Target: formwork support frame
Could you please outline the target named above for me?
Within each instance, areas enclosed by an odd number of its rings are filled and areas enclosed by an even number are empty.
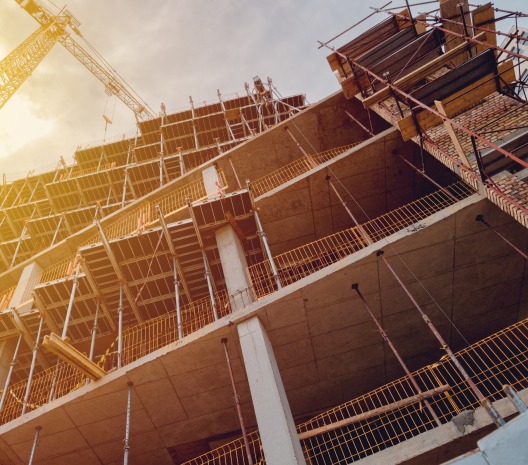
[[[82,267],[83,271],[89,283],[92,290],[96,296],[105,316],[107,320],[107,323],[112,331],[116,331],[116,326],[114,320],[108,307],[105,301],[102,297],[96,281],[91,272],[85,261],[82,261]]]
[[[102,242],[104,248],[108,256],[114,270],[118,278],[119,282],[123,284],[123,289],[128,301],[131,308],[138,322],[144,321],[140,314],[139,310],[137,306],[134,298],[127,283],[124,275],[111,248],[110,244],[102,227],[99,221],[95,221],[96,225],[97,225]]]
[[[163,214],[159,205],[156,205],[160,221],[161,227],[169,248],[172,257],[175,293],[176,312],[177,320],[178,337],[180,340],[183,336],[182,329],[182,321],[180,308],[181,304],[179,287],[181,282],[186,296],[190,301],[190,296],[187,284],[182,272],[177,253],[175,248]]]
[[[206,279],[214,317],[214,321],[218,320],[218,314],[216,306],[216,302],[214,297],[213,284],[212,280],[209,266],[204,246],[199,229],[197,225],[196,220],[192,206],[191,202],[189,200],[188,204],[191,217],[192,221],[199,244],[201,252],[205,270],[204,275]]]

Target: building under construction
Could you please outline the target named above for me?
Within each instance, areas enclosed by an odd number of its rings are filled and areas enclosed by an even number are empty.
[[[0,464],[121,464],[201,465],[258,464],[441,464],[477,447],[477,441],[491,432],[512,436],[528,398],[528,113],[525,79],[517,72],[528,57],[520,52],[528,37],[500,21],[526,21],[527,14],[447,0],[427,6],[435,11],[420,14],[417,6],[376,10],[377,25],[358,35],[353,28],[319,45],[328,49],[328,63],[343,89],[308,107],[303,94],[282,97],[271,80],[256,78],[240,92],[176,111],[162,110],[156,117],[113,81],[113,91],[139,115],[134,135],[78,147],[71,165],[61,160],[55,169],[2,183],[0,199]],[[79,53],[63,30],[76,27],[71,18],[51,18],[38,1],[18,1],[42,26],[37,40],[58,41]],[[526,463],[526,441],[517,441],[508,462],[493,461],[492,453],[471,455],[467,464]]]

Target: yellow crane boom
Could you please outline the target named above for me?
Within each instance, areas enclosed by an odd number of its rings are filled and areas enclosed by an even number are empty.
[[[68,10],[64,9],[55,15],[40,0],[14,0],[42,26],[32,34],[5,58],[0,63],[0,109],[3,106],[35,69],[55,44],[59,42],[96,77],[104,84],[106,93],[110,95],[114,95],[132,110],[139,121],[155,117],[154,113],[150,108],[95,50],[91,52],[81,45],[73,36],[83,37],[78,28],[80,24]]]

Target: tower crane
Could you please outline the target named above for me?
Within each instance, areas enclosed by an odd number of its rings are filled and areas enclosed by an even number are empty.
[[[32,73],[58,41],[96,77],[104,84],[106,93],[117,97],[133,111],[138,121],[156,117],[149,107],[104,59],[94,48],[90,46],[79,30],[80,23],[68,10],[64,8],[55,14],[39,0],[14,0],[41,25],[41,26],[0,62],[0,109]],[[87,44],[83,47],[79,44],[81,40]]]

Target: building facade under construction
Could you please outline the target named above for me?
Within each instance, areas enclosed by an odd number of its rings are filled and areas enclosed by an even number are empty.
[[[419,14],[417,6],[376,10],[377,24],[359,35],[354,28],[319,45],[328,49],[328,64],[342,88],[311,106],[301,93],[283,98],[271,80],[256,77],[239,92],[173,111],[162,106],[159,115],[139,118],[136,131],[120,138],[78,146],[71,165],[60,159],[55,169],[4,182],[0,188],[0,464],[117,464],[206,465],[229,464],[441,464],[488,444],[482,438],[490,433],[511,437],[522,420],[528,394],[528,116],[523,47],[528,39],[519,28],[502,27],[501,21],[526,21],[527,14],[502,10],[491,4],[471,7],[467,1],[435,1],[435,11]],[[526,444],[517,440],[509,462],[494,461],[491,452],[469,455],[470,464],[526,463]]]

